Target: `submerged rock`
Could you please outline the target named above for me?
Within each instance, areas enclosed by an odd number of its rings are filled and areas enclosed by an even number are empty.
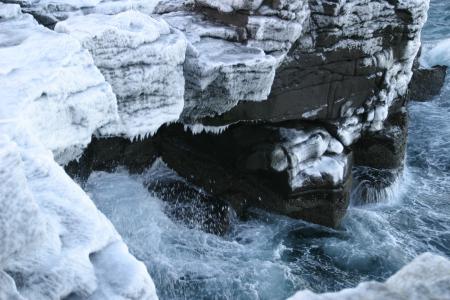
[[[299,292],[288,300],[360,300],[390,299],[394,300],[415,299],[435,299],[446,300],[450,299],[450,261],[444,257],[429,253],[426,253],[421,255],[392,276],[384,283],[374,282],[365,282],[360,284],[355,288],[345,289],[339,292],[320,294],[316,294],[307,290]]]

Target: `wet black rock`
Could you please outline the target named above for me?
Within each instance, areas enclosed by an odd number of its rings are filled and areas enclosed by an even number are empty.
[[[160,150],[163,159],[169,166],[191,183],[201,187],[207,192],[228,202],[239,215],[243,216],[249,207],[257,207],[331,227],[337,227],[345,213],[348,205],[351,181],[352,154],[346,150],[323,129],[302,124],[282,124],[288,127],[278,127],[274,125],[242,125],[232,126],[222,134],[218,135],[203,133],[196,135],[186,132],[181,125],[172,125],[164,128],[158,135]],[[321,173],[322,163],[331,168],[331,174],[325,166]],[[336,145],[335,150],[330,144]]]
[[[408,118],[407,113],[405,108],[401,108],[398,112],[390,114],[389,118],[385,121],[383,130],[375,132],[366,132],[352,147],[354,154],[355,165],[369,167],[377,169],[395,169],[402,168],[403,166],[406,150],[407,130]]]
[[[106,171],[110,172],[120,166],[126,167],[132,173],[141,173],[154,162],[158,155],[153,139],[147,138],[140,141],[131,141],[127,139],[119,137],[103,138],[99,139],[94,137],[89,145],[85,150],[82,156],[77,160],[71,161],[65,168],[66,172],[72,177],[76,177],[81,181],[85,181],[89,176],[92,171]]]
[[[447,71],[447,66],[434,66],[431,68],[423,68],[419,67],[414,69],[414,73],[411,81],[409,85],[409,99],[413,101],[424,101],[431,100],[434,96],[439,95],[442,88],[445,82],[446,75]]]
[[[145,175],[146,179],[145,184],[149,191],[168,204],[164,207],[165,211],[168,216],[190,228],[197,228],[206,232],[222,235],[229,231],[232,221],[235,217],[235,213],[229,204],[217,197],[214,197],[203,190],[191,184],[181,177],[168,167],[161,161],[157,161]]]

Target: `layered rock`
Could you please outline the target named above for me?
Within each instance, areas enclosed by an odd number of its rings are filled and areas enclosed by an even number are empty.
[[[157,7],[156,11],[163,13],[162,17],[174,27],[184,32],[189,42],[185,66],[186,88],[185,107],[182,117],[184,123],[195,124],[197,120],[207,117],[213,117],[227,112],[241,101],[260,102],[266,100],[271,90],[276,68],[287,52],[303,31],[305,21],[308,15],[308,7],[306,1],[296,1],[288,6],[280,3],[271,5],[261,5],[261,1],[251,2],[192,1],[191,5],[181,5],[167,6],[170,2],[166,1]],[[222,13],[233,13],[231,16]]]
[[[379,130],[387,117],[388,109],[393,103],[405,95],[409,81],[412,75],[411,68],[420,44],[420,31],[426,19],[428,1],[386,1],[376,2],[363,0],[361,1],[342,1],[338,3],[332,3],[320,1],[310,1],[309,5],[311,12],[306,33],[302,35],[278,69],[269,99],[260,103],[242,102],[230,111],[219,117],[202,120],[207,125],[219,125],[237,120],[265,120],[273,122],[291,119],[321,120],[330,123],[335,123],[339,130],[338,135],[345,145],[350,145],[364,129]]]
[[[70,36],[56,33],[38,24],[30,15],[21,14],[19,5],[0,5],[0,19],[2,31],[0,38],[0,87],[2,98],[2,108],[0,112],[0,118],[14,120],[30,129],[45,146],[54,152],[59,162],[65,163],[81,154],[81,150],[90,142],[92,134],[99,128],[117,118],[117,108],[116,99],[109,85],[95,65],[88,51],[82,48],[79,42]]]
[[[101,133],[110,135],[123,136],[131,138],[153,134],[162,124],[178,120],[184,105],[184,85],[183,66],[186,49],[186,42],[182,34],[175,30],[171,29],[165,21],[156,19],[135,11],[129,11],[112,16],[93,14],[85,16],[73,17],[56,25],[54,29],[58,32],[67,33],[79,40],[83,46],[92,53],[95,63],[112,87],[117,97],[120,121],[103,128]]]
[[[337,300],[364,299],[369,300],[374,299],[390,299],[394,300],[413,299],[440,299],[445,300],[450,299],[450,261],[446,258],[429,253],[425,253],[418,257],[391,277],[384,283],[374,282],[365,282],[360,284],[355,288],[346,289],[335,293],[316,294],[310,291],[300,291],[288,300]]]
[[[155,139],[159,152],[179,174],[188,177],[195,173],[200,186],[209,186],[209,169],[200,161],[197,167],[185,161],[170,161],[172,156],[182,156],[194,149],[203,154],[200,144],[210,151],[207,155],[229,174],[228,181],[243,182],[249,186],[241,203],[278,202],[269,208],[289,215],[332,226],[337,226],[348,202],[349,170],[352,166],[351,151],[355,151],[357,164],[374,167],[374,152],[389,153],[390,168],[400,168],[404,157],[405,126],[391,126],[389,116],[402,110],[412,72],[413,63],[420,46],[420,31],[426,19],[428,0],[390,1],[349,0],[336,2],[312,0],[280,1],[265,1],[163,0],[137,9],[146,14],[154,12],[160,15],[155,18],[133,11],[112,16],[95,14],[72,17],[56,26],[56,31],[69,33],[90,50],[97,64],[118,97],[120,121],[103,126],[99,131],[105,135],[132,138],[155,133],[161,125],[177,120],[192,129],[219,132],[233,124],[233,132],[247,132],[239,137],[245,139],[261,130],[272,137],[273,150],[253,155],[251,165],[260,169],[248,170],[224,164],[224,157],[233,163],[241,160],[241,150],[249,151],[229,132],[216,137],[207,135],[191,136],[180,129],[181,125],[164,128]],[[108,2],[96,2],[70,10],[78,15],[97,12]],[[254,184],[262,172],[269,181],[277,182],[277,186]],[[221,154],[224,141],[236,145],[230,151],[235,157]],[[263,139],[252,139],[252,148],[265,148],[268,142]],[[276,194],[277,201],[256,201],[261,194]],[[225,184],[216,194],[232,194],[236,191]],[[266,166],[268,156],[280,160],[272,166]],[[289,208],[289,201],[294,201],[296,208]],[[296,126],[309,124],[298,131]],[[238,124],[253,121],[256,125]],[[121,141],[118,145],[129,147]]]

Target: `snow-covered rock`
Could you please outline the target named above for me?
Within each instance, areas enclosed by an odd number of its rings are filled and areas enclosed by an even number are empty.
[[[342,1],[307,1],[308,9],[301,9],[302,1],[275,1],[281,8],[297,6],[297,17],[293,20],[299,20],[301,15],[307,15],[300,35],[295,34],[296,30],[284,26],[286,31],[281,31],[266,24],[265,34],[281,36],[292,34],[296,41],[278,67],[268,100],[256,103],[248,101],[242,101],[229,111],[211,120],[204,120],[205,125],[223,125],[242,120],[277,122],[287,120],[303,119],[324,121],[334,125],[340,140],[347,146],[355,141],[367,130],[376,131],[381,129],[391,107],[401,102],[406,93],[411,76],[414,59],[420,47],[420,39],[421,29],[427,18],[429,0],[396,1],[344,0]],[[269,11],[263,6],[248,17],[248,25],[252,18]],[[246,44],[255,47],[258,43],[249,37]],[[285,20],[273,11],[273,16]],[[264,46],[258,46],[266,51],[272,53]],[[237,10],[234,15],[240,15]],[[253,30],[246,30],[247,34]]]
[[[292,190],[303,188],[306,186],[323,185],[325,181],[332,186],[337,186],[343,184],[349,168],[347,156],[343,153],[344,149],[343,145],[325,130],[320,128],[309,129],[279,128],[282,140],[277,149],[271,155],[272,162],[271,164],[276,172],[288,171],[290,183]]]
[[[450,261],[444,257],[429,253],[425,253],[418,257],[391,277],[385,283],[373,282],[366,282],[362,283],[355,288],[345,289],[341,291],[333,293],[317,294],[307,290],[299,292],[288,300],[368,300],[389,299],[394,300],[417,299],[417,300],[434,299],[446,300],[450,299]]]
[[[116,135],[123,135],[130,138],[154,133],[162,124],[178,120],[184,105],[184,85],[183,66],[186,49],[186,41],[184,37],[179,31],[170,29],[168,24],[163,20],[159,20],[135,11],[128,11],[114,16],[94,14],[69,18],[68,20],[59,23],[54,27],[57,32],[67,33],[79,40],[83,46],[92,53],[95,63],[112,87],[117,97],[120,122],[108,126],[102,129],[103,134]]]
[[[294,1],[291,5],[279,4],[263,5],[261,1],[221,1],[197,0],[181,6],[179,1],[163,1],[156,9],[170,25],[184,32],[189,42],[185,66],[186,89],[185,104],[182,119],[185,123],[194,124],[196,120],[225,113],[242,101],[258,102],[266,100],[270,93],[276,69],[292,45],[300,36],[304,30],[309,11],[308,4],[305,0]],[[247,14],[241,12],[248,9]]]
[[[85,193],[64,171],[54,160],[52,153],[43,146],[26,127],[2,118],[0,126],[0,281],[0,296],[7,295],[5,299],[61,299],[69,296],[73,299],[157,299],[154,285],[144,265],[133,257],[110,222],[96,207]]]
[[[33,15],[44,25],[51,27],[59,21],[67,19],[69,17],[95,13],[112,15],[129,10],[134,9],[141,11],[147,14],[151,14],[154,10],[159,1],[160,0],[76,0],[10,0],[7,2],[20,4],[20,5],[24,11]]]
[[[77,157],[85,146],[90,142],[92,134],[99,128],[109,122],[117,119],[117,108],[116,99],[111,88],[95,65],[89,52],[83,48],[77,40],[67,35],[56,33],[38,24],[30,15],[21,13],[19,5],[7,4],[0,4],[0,96],[2,103],[0,114],[0,119],[13,119],[29,128],[46,147],[54,152],[58,161],[64,163]]]
[[[235,106],[240,100],[259,101],[267,99],[274,78],[277,61],[273,56],[267,55],[259,48],[248,47],[239,43],[239,32],[234,28],[221,25],[208,20],[200,14],[183,12],[175,12],[162,16],[168,23],[184,33],[189,41],[184,68],[184,73],[186,81],[185,107],[182,116],[185,122],[192,123],[196,119],[223,113]]]

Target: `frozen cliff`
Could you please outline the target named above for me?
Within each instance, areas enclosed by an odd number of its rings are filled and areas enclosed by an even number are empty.
[[[51,149],[57,153],[57,160],[65,164],[85,147],[93,134],[101,141],[122,137],[121,148],[116,148],[116,158],[103,158],[113,164],[120,161],[128,139],[147,139],[147,149],[154,159],[159,156],[181,175],[201,187],[209,186],[210,181],[224,183],[209,189],[228,197],[237,197],[244,207],[259,206],[328,226],[338,226],[348,204],[352,175],[349,170],[358,165],[398,172],[404,163],[407,119],[405,105],[415,59],[420,47],[421,29],[427,17],[428,0],[390,1],[347,0],[337,1],[298,0],[292,1],[243,1],[175,0],[130,2],[128,7],[121,1],[27,1],[9,0],[19,3],[24,11],[29,12],[44,24],[70,36],[91,54],[98,82],[104,80],[102,88],[111,88],[108,100],[93,96],[90,105],[99,111],[98,118],[84,117],[79,111],[87,106],[73,105],[71,119],[85,127],[84,136],[74,145],[61,150],[68,136],[55,136]],[[200,165],[208,158],[215,167],[196,167],[187,159],[177,159],[190,156],[194,148]],[[266,162],[268,157],[276,157],[282,152],[282,166],[270,167]],[[251,129],[271,132],[270,139],[259,138]],[[92,161],[95,150],[85,151],[84,158]],[[135,154],[125,159],[136,167],[130,160],[141,161]],[[50,122],[41,122],[39,126],[57,127]],[[28,108],[30,112],[38,110],[34,101]],[[140,169],[144,169],[150,162],[147,156]],[[48,98],[51,93],[43,91],[40,97]],[[43,114],[34,114],[29,119],[40,118]],[[223,182],[223,172],[230,176]],[[88,173],[94,166],[85,166]],[[59,115],[56,109],[50,116]],[[81,164],[90,165],[82,158]],[[78,76],[86,81],[90,77]]]
[[[155,287],[144,266],[131,255],[110,222],[98,211],[84,192],[62,169],[82,180],[94,170],[110,170],[123,164],[134,172],[142,172],[159,157],[180,176],[204,190],[206,202],[243,217],[249,208],[257,207],[330,227],[338,227],[348,207],[353,178],[351,169],[356,165],[392,172],[394,179],[402,169],[405,152],[407,117],[406,98],[416,56],[419,51],[421,30],[427,16],[428,0],[313,0],[273,1],[251,0],[234,1],[196,0],[127,1],[117,0],[9,0],[0,2],[0,156],[1,195],[0,228],[0,283],[6,287],[0,294],[13,299],[85,299],[156,299]],[[443,43],[433,50],[443,56],[448,45]]]
[[[0,4],[0,82],[2,107],[0,113],[0,299],[114,299],[157,299],[155,288],[145,266],[131,255],[121,238],[107,218],[98,210],[86,194],[65,172],[56,162],[55,158],[62,162],[75,158],[89,142],[94,131],[117,116],[116,100],[111,88],[94,64],[91,56],[76,40],[66,35],[58,34],[37,24],[30,15],[21,14],[19,5]]]

